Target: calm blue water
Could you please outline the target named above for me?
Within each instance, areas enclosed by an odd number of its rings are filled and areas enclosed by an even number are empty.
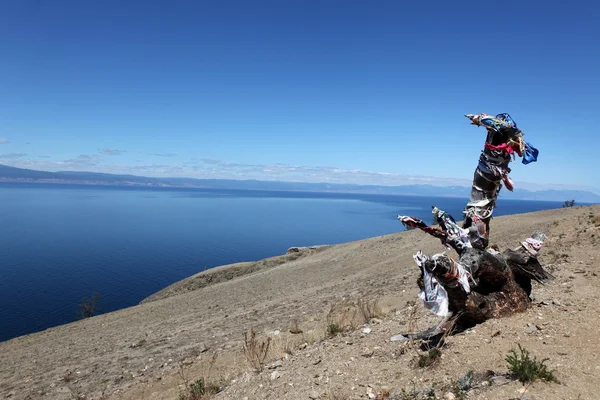
[[[0,184],[0,341],[76,320],[77,306],[83,297],[99,291],[101,312],[106,312],[137,304],[144,298],[170,284],[210,267],[230,263],[255,260],[284,253],[291,246],[341,243],[404,230],[396,218],[396,214],[409,214],[431,222],[431,204],[452,213],[458,221],[467,199],[372,195],[356,195],[245,191],[122,188],[26,184]],[[499,215],[562,207],[560,202],[516,201],[500,200],[494,215]]]

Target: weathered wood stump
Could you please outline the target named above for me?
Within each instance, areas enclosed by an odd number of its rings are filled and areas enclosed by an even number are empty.
[[[492,318],[498,318],[525,311],[531,304],[532,279],[544,284],[555,278],[544,269],[537,257],[537,252],[525,240],[520,247],[499,252],[493,249],[483,250],[471,247],[460,249],[457,263],[445,254],[427,258],[421,265],[421,273],[416,282],[424,294],[427,290],[426,285],[427,274],[434,277],[443,288],[447,298],[448,316],[435,326],[423,332],[402,334],[393,337],[392,340],[424,339],[428,340],[443,335],[450,327],[455,332],[460,332]],[[468,291],[460,284],[458,268],[462,268],[471,283]],[[545,236],[541,233],[536,233],[528,240],[539,245]]]

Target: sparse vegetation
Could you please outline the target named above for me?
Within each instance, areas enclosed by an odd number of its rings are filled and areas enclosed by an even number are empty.
[[[463,400],[467,399],[467,392],[472,388],[474,379],[474,373],[471,369],[462,377],[457,380],[453,387],[452,392],[457,400]]]
[[[89,298],[85,297],[83,298],[81,303],[79,304],[79,308],[77,312],[78,316],[82,319],[93,317],[99,310],[98,303],[100,295],[97,291],[93,296]]]
[[[327,327],[327,331],[328,335],[332,337],[335,336],[343,331],[338,324],[332,323],[330,323]]]
[[[357,324],[362,318],[359,314],[357,306],[348,300],[344,300],[340,302],[332,304],[326,318],[326,329],[329,336],[334,336],[347,330],[353,330],[356,328]]]
[[[205,382],[205,381],[202,377],[194,382],[187,385],[184,391],[179,393],[178,400],[202,400],[207,399],[211,396],[220,392],[221,388],[217,385],[209,382]]]
[[[529,351],[518,344],[519,354],[513,348],[507,355],[506,360],[509,366],[509,370],[512,376],[524,384],[533,382],[539,379],[551,382],[560,383],[554,375],[553,371],[549,370],[545,364],[548,358],[543,359],[539,362],[535,357],[531,359]]]
[[[208,361],[208,369],[205,373],[205,377],[198,379],[191,383],[187,377],[185,372],[184,363],[180,361],[179,368],[179,375],[182,381],[183,390],[179,390],[178,400],[207,400],[211,398],[222,390],[222,386],[214,382],[209,379],[213,367],[217,359],[217,353],[214,353]]]
[[[473,383],[474,373],[471,369],[470,371],[469,371],[462,377],[458,379],[457,384],[457,388],[462,391],[467,391],[471,389]]]
[[[569,207],[573,207],[575,204],[575,200],[566,200],[563,204],[563,208]]]
[[[420,354],[418,358],[417,365],[420,368],[427,368],[435,366],[439,361],[441,357],[442,353],[440,349],[436,347],[430,349],[424,354]]]
[[[438,398],[436,395],[434,388],[427,388],[423,390],[417,390],[414,384],[411,390],[402,389],[400,393],[389,398],[389,400],[437,400]]]
[[[300,329],[298,319],[294,319],[292,322],[290,330],[290,333],[295,334],[300,334],[304,332],[302,331],[304,330]]]
[[[367,299],[359,298],[357,301],[357,306],[364,320],[364,324],[370,322],[372,318],[380,317],[382,313],[378,305],[379,299],[376,298],[372,299]]]
[[[247,361],[257,373],[263,370],[271,342],[271,338],[267,336],[266,340],[258,340],[252,327],[249,332],[244,332],[244,338],[243,349],[244,355]]]

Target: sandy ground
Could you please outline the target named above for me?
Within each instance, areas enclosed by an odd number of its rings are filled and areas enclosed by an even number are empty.
[[[516,381],[498,382],[468,391],[467,399],[600,399],[600,342],[596,328],[599,318],[600,205],[555,210],[496,218],[492,222],[492,242],[503,248],[517,246],[520,241],[539,229],[549,236],[540,258],[556,278],[549,286],[534,285],[532,306],[527,312],[481,324],[471,330],[448,338],[438,364],[430,368],[418,368],[414,362],[421,353],[417,345],[389,342],[390,335],[427,327],[436,320],[418,303],[416,280],[418,270],[411,257],[419,249],[431,254],[443,251],[440,242],[420,231],[405,232],[254,262],[222,267],[193,276],[152,296],[140,305],[0,343],[0,399],[176,399],[184,381],[202,378],[225,385],[215,399],[339,399],[384,398],[387,390],[397,399],[402,390],[433,388],[438,398],[450,398],[448,387],[471,369],[477,373],[488,371],[507,372],[506,354],[519,343],[540,359],[545,357],[561,383],[537,382],[527,387]],[[355,316],[352,330],[328,338],[327,331],[329,310],[359,300],[378,299],[382,315],[368,323]],[[242,352],[243,333],[251,328],[257,332],[259,341],[272,338],[263,372],[256,373]],[[351,320],[352,307],[348,313],[339,310],[332,318]],[[303,332],[292,334],[289,328]]]

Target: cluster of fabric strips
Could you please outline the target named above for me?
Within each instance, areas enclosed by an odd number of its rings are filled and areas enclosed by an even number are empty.
[[[419,250],[413,257],[423,274],[423,282],[424,286],[418,296],[428,310],[437,315],[442,317],[446,317],[450,315],[449,308],[448,294],[444,286],[453,287],[458,284],[468,294],[471,289],[471,283],[475,284],[470,273],[460,264],[444,254],[437,254],[431,257],[425,255]],[[443,258],[450,262],[450,270],[443,274],[437,272],[437,263]],[[426,267],[426,261],[432,261],[432,267]]]
[[[543,241],[531,238],[527,238],[526,240],[521,243],[521,244],[528,252],[534,256],[536,256],[541,249],[543,245]]]
[[[466,227],[470,226],[472,220],[483,220],[487,224],[492,215],[498,194],[503,184],[511,192],[514,188],[514,183],[509,176],[510,170],[508,166],[511,159],[517,155],[522,158],[523,165],[536,161],[539,151],[523,139],[523,133],[509,114],[505,113],[494,116],[483,114],[468,114],[464,115],[475,125],[485,127],[488,134],[475,174],[470,198],[464,212],[467,222]]]

